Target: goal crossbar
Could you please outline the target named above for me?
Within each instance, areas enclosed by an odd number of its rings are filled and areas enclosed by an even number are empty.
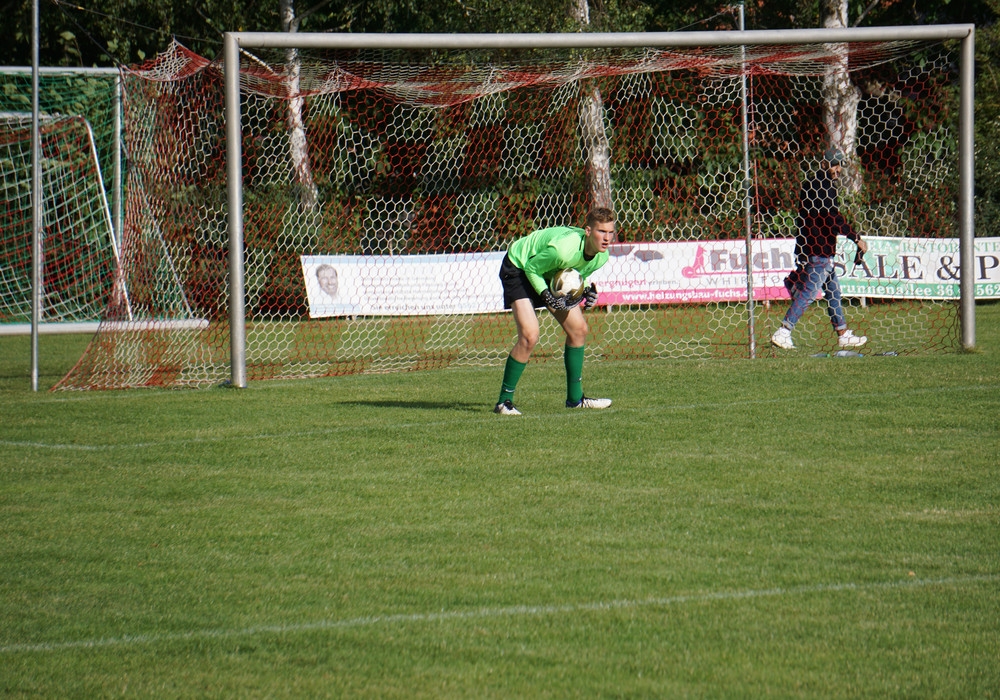
[[[974,25],[968,24],[824,29],[717,31],[632,33],[566,33],[448,34],[434,33],[412,34],[285,33],[273,32],[233,32],[225,35],[241,48],[361,49],[461,49],[484,48],[507,49],[542,48],[615,48],[719,46],[808,44],[853,42],[962,40],[974,34]]]
[[[961,342],[967,350],[975,346],[974,233],[973,212],[974,172],[974,76],[975,26],[971,24],[830,29],[758,30],[723,32],[507,34],[379,34],[228,32],[224,37],[224,55],[228,222],[230,355],[232,386],[246,387],[246,333],[244,288],[241,111],[240,80],[240,50],[253,48],[342,50],[347,49],[511,49],[534,48],[590,49],[603,48],[678,48],[700,46],[785,45],[833,44],[851,42],[960,40],[959,169],[959,213]]]

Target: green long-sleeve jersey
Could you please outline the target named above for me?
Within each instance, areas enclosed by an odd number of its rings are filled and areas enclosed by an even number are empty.
[[[560,226],[538,230],[514,242],[509,248],[507,253],[510,259],[516,266],[524,271],[533,288],[540,294],[546,289],[553,275],[560,269],[575,268],[585,280],[608,261],[609,255],[607,251],[601,252],[588,261],[584,256],[584,249],[586,234],[583,228]]]

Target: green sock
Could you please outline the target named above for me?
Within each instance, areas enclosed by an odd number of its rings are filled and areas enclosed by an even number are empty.
[[[512,356],[508,356],[505,367],[502,383],[501,392],[497,403],[502,403],[508,400],[512,400],[518,382],[527,364],[515,360]]]
[[[566,370],[567,384],[567,401],[576,404],[583,398],[582,379],[582,372],[584,361],[584,347],[571,347],[567,345],[564,352],[564,361]]]

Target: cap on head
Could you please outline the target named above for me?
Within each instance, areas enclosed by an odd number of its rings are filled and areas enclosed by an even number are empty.
[[[824,159],[831,165],[836,166],[842,165],[845,159],[843,154],[837,147],[832,147],[827,149],[824,155]]]

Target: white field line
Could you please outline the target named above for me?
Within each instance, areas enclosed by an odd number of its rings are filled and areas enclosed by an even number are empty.
[[[820,584],[787,588],[754,589],[730,591],[710,591],[669,597],[539,606],[524,605],[504,607],[419,613],[380,615],[281,625],[269,625],[236,629],[207,629],[184,632],[143,634],[60,642],[8,644],[0,647],[0,654],[55,652],[66,650],[125,647],[182,641],[237,638],[274,634],[289,634],[319,631],[480,619],[570,615],[581,613],[602,612],[653,607],[671,607],[700,602],[747,600],[813,594],[919,588],[931,586],[957,586],[998,581],[1000,574],[983,575],[934,579],[907,579],[889,582]]]
[[[536,419],[550,420],[548,412],[505,419],[492,416],[491,406],[485,401],[483,405],[484,416],[469,416],[467,411],[463,417],[437,421],[398,423],[373,425],[368,423],[312,430],[254,434],[232,433],[214,436],[182,438],[131,443],[88,444],[84,443],[49,443],[38,441],[0,440],[0,446],[50,450],[91,451],[144,449],[163,446],[209,444],[231,441],[268,440],[283,440],[325,436],[352,432],[390,429],[394,432],[407,429],[437,428],[450,425],[468,425],[471,421],[492,422],[502,421],[517,424]],[[623,408],[614,406],[610,409],[618,413],[641,413],[645,415],[696,410],[722,410],[746,406],[780,404],[792,402],[813,402],[830,398],[827,394],[819,395],[801,395],[763,399],[750,399],[721,402],[706,402],[633,406]],[[844,399],[861,401],[867,399],[970,391],[993,391],[1000,387],[1000,383],[918,389],[902,392],[869,392],[844,395]],[[579,412],[566,416],[571,420],[574,415],[591,415]]]

